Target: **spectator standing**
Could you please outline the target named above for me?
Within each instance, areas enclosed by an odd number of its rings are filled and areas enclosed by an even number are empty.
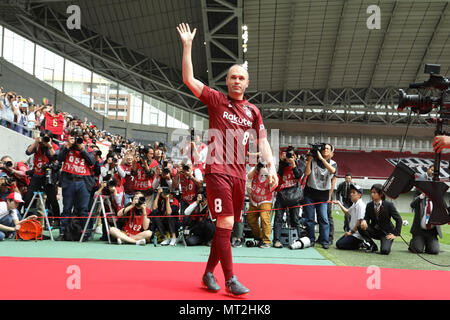
[[[345,176],[345,181],[339,184],[337,189],[336,192],[337,195],[336,200],[339,200],[347,210],[349,208],[353,205],[353,203],[350,196],[350,186],[353,182],[352,181],[352,177],[351,173],[347,173]],[[349,215],[345,215],[344,220],[344,231],[347,232],[349,231],[349,221],[350,217]]]

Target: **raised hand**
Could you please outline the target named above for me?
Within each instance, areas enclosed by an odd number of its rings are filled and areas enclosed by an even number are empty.
[[[180,38],[183,44],[191,44],[195,36],[197,30],[196,28],[191,32],[189,25],[190,24],[181,23],[177,28],[179,35],[180,33]]]

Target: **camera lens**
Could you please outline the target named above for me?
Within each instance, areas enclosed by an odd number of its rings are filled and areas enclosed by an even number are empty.
[[[10,161],[6,161],[8,162],[5,162],[5,166],[8,167],[12,167],[13,165],[14,164]]]
[[[50,137],[46,136],[44,136],[43,139],[44,142],[46,143],[50,142]]]
[[[83,144],[83,138],[79,137],[77,137],[76,140],[76,144]]]
[[[146,200],[145,201],[145,197],[142,196],[138,198],[138,204],[140,205],[144,204]]]
[[[168,175],[170,172],[168,168],[164,168],[162,171],[164,175]]]

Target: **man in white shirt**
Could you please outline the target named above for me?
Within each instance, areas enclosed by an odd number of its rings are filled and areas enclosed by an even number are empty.
[[[346,208],[341,201],[334,201],[335,204],[338,204],[346,216],[349,216],[349,229],[336,243],[336,248],[344,250],[358,250],[363,242],[363,238],[361,236],[358,231],[358,227],[363,219],[364,219],[366,206],[362,199],[363,189],[359,186],[355,184],[350,184],[350,197],[353,204],[350,208]]]

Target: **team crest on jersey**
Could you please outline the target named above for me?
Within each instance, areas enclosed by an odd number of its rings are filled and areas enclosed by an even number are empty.
[[[250,118],[252,118],[252,114],[251,111],[247,105],[245,105],[243,106],[247,116]]]

